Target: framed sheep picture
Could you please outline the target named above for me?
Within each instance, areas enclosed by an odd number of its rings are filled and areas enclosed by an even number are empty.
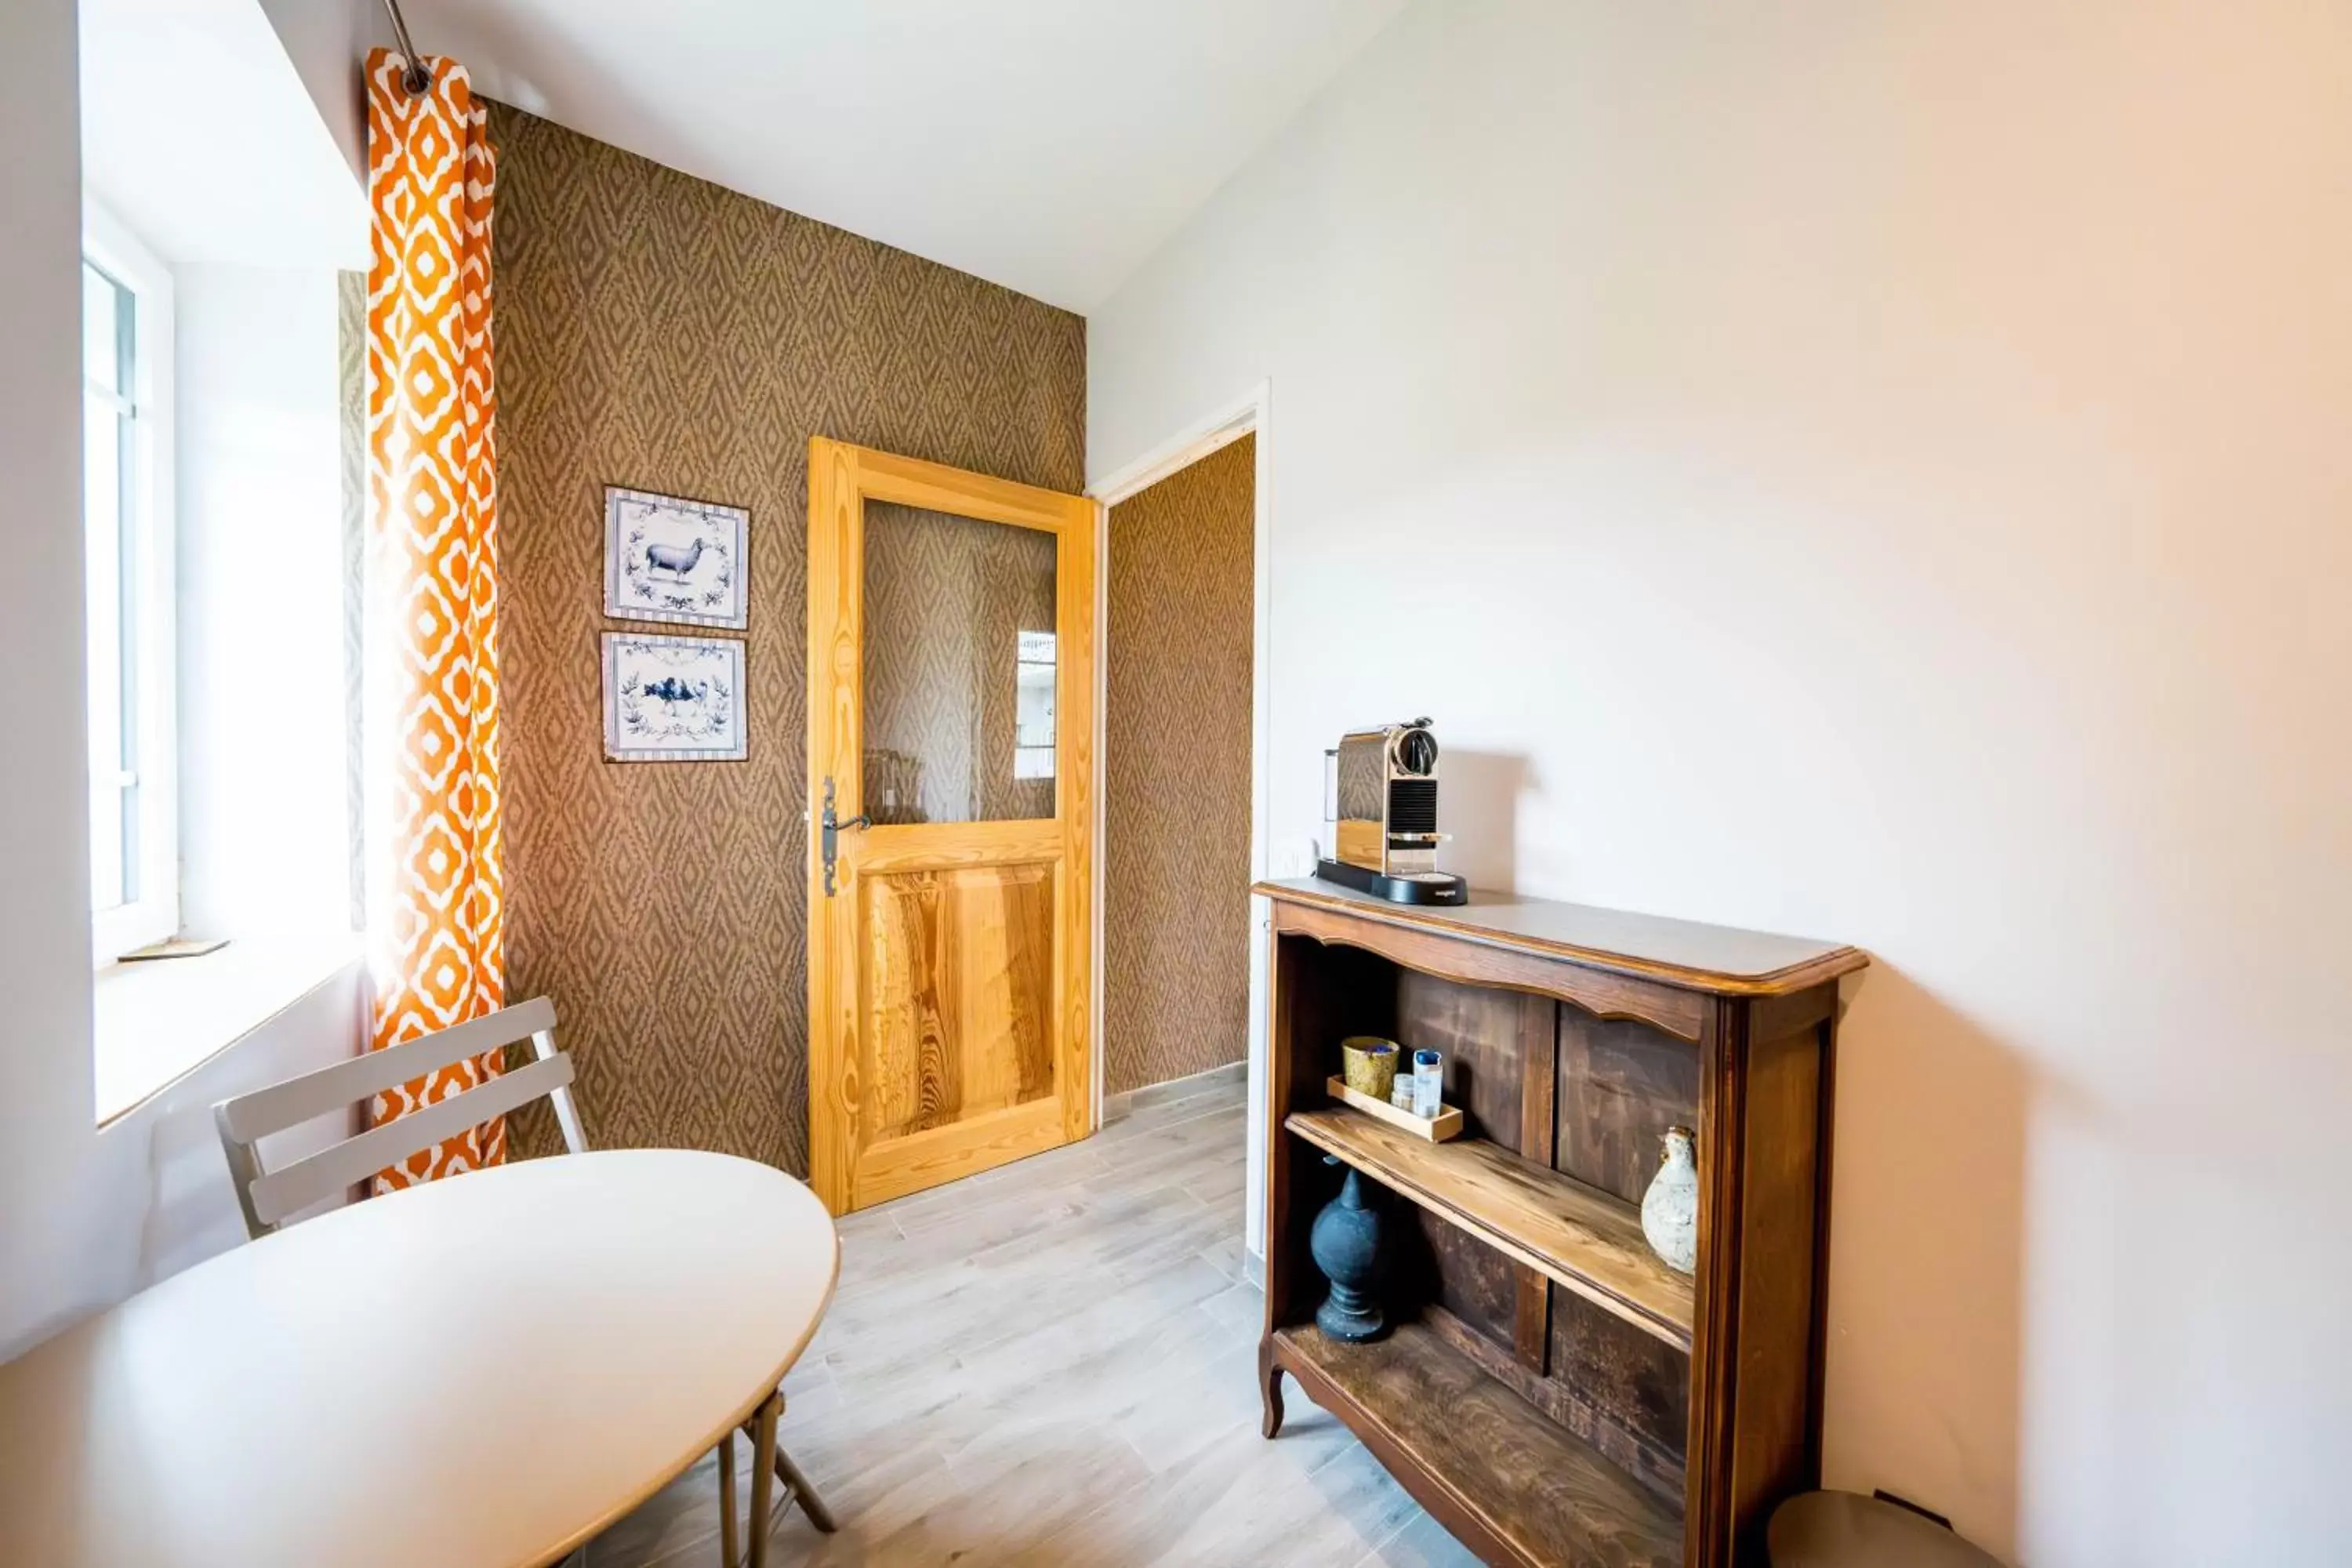
[[[744,676],[745,645],[741,639],[607,632],[603,636],[603,703],[605,759],[610,762],[737,761],[746,757]]]
[[[611,617],[676,622],[740,630],[746,626],[748,607],[748,510],[609,486],[605,489],[605,614]]]

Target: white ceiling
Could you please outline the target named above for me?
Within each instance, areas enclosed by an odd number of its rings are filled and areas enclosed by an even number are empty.
[[[484,92],[654,160],[1079,311],[1098,304],[1402,7],[1403,0],[404,0],[418,49],[458,58]]]

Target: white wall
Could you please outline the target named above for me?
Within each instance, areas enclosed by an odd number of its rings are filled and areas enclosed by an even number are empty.
[[[83,1178],[114,1195],[95,1234],[84,1239],[84,1251],[101,1258],[108,1275],[103,1291],[80,1305],[89,1309],[106,1304],[247,1240],[210,1109],[218,1100],[331,1064],[354,1053],[364,1031],[367,1002],[363,965],[355,958],[212,1059],[99,1132],[83,1165]],[[261,1142],[263,1162],[273,1169],[359,1132],[356,1110],[279,1133]],[[322,1201],[320,1209],[341,1205],[338,1197]]]
[[[332,268],[184,265],[175,268],[179,408],[180,723],[184,926],[193,935],[236,936],[279,930],[309,934],[348,927],[352,904],[347,757],[337,278]]]
[[[88,843],[84,706],[69,700],[18,703],[0,766],[0,1352],[92,1297],[108,1269],[81,1245],[110,1197],[80,1181],[92,1141]],[[79,500],[79,181],[75,78],[75,16],[71,0],[14,0],[0,8],[0,58],[10,61],[10,85],[0,98],[0,204],[10,229],[0,253],[0,473],[9,476],[8,570],[0,572],[0,668],[44,671],[56,689],[78,694],[85,668],[80,595],[58,589],[83,580]]]
[[[324,256],[327,265],[363,269],[369,265],[368,215],[362,185],[364,118],[354,120],[362,70],[356,54],[346,52],[337,71],[327,44],[352,32],[354,0],[306,0],[305,26],[278,28],[257,0],[79,0],[85,173],[110,205],[135,216],[148,245],[174,260],[290,266],[289,258]],[[288,56],[286,35],[304,47],[303,70]]]
[[[0,95],[0,211],[9,216],[0,266],[0,473],[8,476],[7,570],[0,573],[0,668],[38,674],[51,700],[14,703],[0,770],[0,1359],[60,1326],[235,1241],[242,1233],[209,1122],[209,1102],[351,1053],[358,1042],[362,979],[353,964],[155,1100],[100,1131],[95,1125],[91,1060],[86,799],[80,595],[57,587],[80,582],[79,293],[80,210],[75,9],[71,0],[11,0],[0,8],[0,58],[9,61],[8,89]]]
[[[2225,7],[1930,0],[1898,6],[1456,2],[1418,5],[1090,321],[1090,472],[1104,476],[1270,375],[1274,834],[1317,831],[1319,752],[1348,724],[1429,711],[1451,749],[1444,822],[1475,879],[1549,895],[1857,942],[1877,961],[1850,994],[1840,1086],[1826,1458],[1832,1485],[1897,1489],[2026,1562],[2078,1565],[2342,1561],[2338,1476],[2352,1461],[2352,1178],[2336,1143],[2352,1092],[2352,1049],[2330,990],[2352,932],[2352,8],[2275,0]]]
[[[366,176],[366,92],[362,61],[373,43],[391,43],[380,0],[259,0],[260,8],[316,106],[320,121],[354,178],[363,183]],[[434,52],[430,40],[419,40],[419,52]]]

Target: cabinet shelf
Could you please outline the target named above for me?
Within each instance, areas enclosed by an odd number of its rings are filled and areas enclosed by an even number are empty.
[[[1678,1513],[1575,1436],[1545,1417],[1420,1323],[1407,1322],[1382,1341],[1359,1345],[1333,1341],[1311,1324],[1277,1329],[1272,1336],[1275,1358],[1317,1402],[1332,1410],[1415,1489],[1419,1484],[1442,1488],[1445,1513],[1474,1534],[1482,1531],[1503,1551],[1489,1559],[1528,1563],[1610,1563],[1633,1568],[1679,1568],[1685,1559],[1682,1521]]]
[[[1695,1317],[1693,1282],[1667,1267],[1649,1249],[1634,1206],[1477,1137],[1433,1144],[1350,1110],[1337,1108],[1293,1112],[1284,1123],[1291,1132],[1504,1253],[1663,1342],[1687,1352]]]

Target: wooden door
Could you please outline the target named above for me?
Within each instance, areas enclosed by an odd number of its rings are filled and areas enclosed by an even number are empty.
[[[816,437],[811,441],[808,574],[810,1137],[812,1187],[835,1213],[845,1213],[1077,1140],[1093,1130],[1090,1041],[1096,504],[1087,500]]]

